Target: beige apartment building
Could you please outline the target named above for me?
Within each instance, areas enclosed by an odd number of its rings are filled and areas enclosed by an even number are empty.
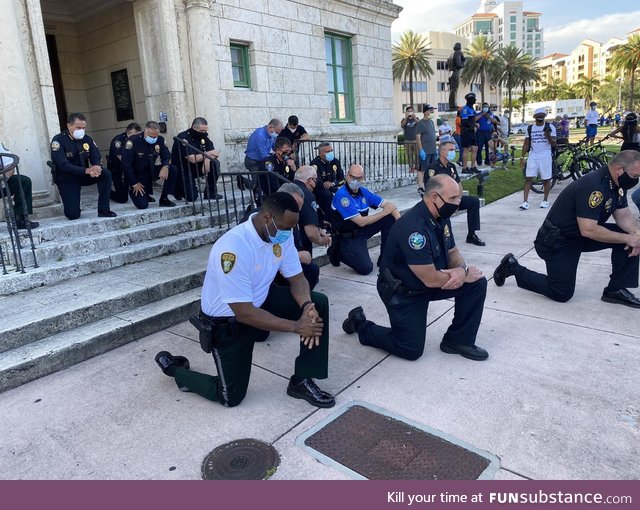
[[[3,14],[3,30],[0,39],[0,141],[21,157],[21,172],[33,178],[35,204],[46,205],[56,199],[47,165],[50,139],[64,128],[67,114],[78,110],[88,117],[88,133],[105,153],[111,139],[131,122],[166,121],[166,139],[187,128],[194,115],[207,117],[213,142],[222,153],[224,168],[241,167],[245,140],[253,130],[275,116],[284,119],[295,113],[313,137],[390,140],[396,132],[391,71],[391,24],[402,10],[390,0],[328,0],[321,3],[307,0],[11,0],[0,0],[0,10]]]

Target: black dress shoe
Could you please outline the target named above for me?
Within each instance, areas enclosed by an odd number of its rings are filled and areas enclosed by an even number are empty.
[[[514,269],[519,265],[516,259],[512,253],[508,253],[508,254],[504,256],[500,263],[494,271],[493,275],[494,281],[497,286],[503,286],[507,277],[515,274]]]
[[[159,206],[162,207],[172,207],[176,206],[176,203],[170,200],[166,197],[161,197],[159,201]]]
[[[335,267],[339,267],[340,265],[340,256],[339,249],[335,246],[332,245],[328,247],[327,252],[331,265]]]
[[[29,229],[33,229],[38,228],[39,224],[38,222],[34,222],[24,218],[18,218],[16,222],[17,228],[21,230],[29,228]]]
[[[220,200],[224,197],[223,196],[219,194],[216,194],[211,197],[212,200]],[[203,196],[204,199],[210,199],[210,197],[208,193],[204,193]]]
[[[287,389],[287,394],[294,398],[303,399],[312,405],[321,408],[329,408],[335,406],[335,400],[332,395],[322,390],[318,387],[313,379],[309,378],[304,378],[298,383],[292,383],[292,376]]]
[[[478,361],[486,360],[489,356],[487,351],[477,346],[470,346],[456,345],[448,344],[443,341],[440,345],[441,351],[450,354],[458,354],[466,358],[471,360]]]
[[[344,332],[348,334],[352,334],[356,333],[358,328],[361,323],[367,320],[362,307],[359,306],[353,309],[348,313],[348,317],[343,321],[342,328]]]
[[[462,169],[461,173],[466,174],[472,174],[473,172],[471,168],[466,168],[466,167]]]
[[[166,376],[167,375],[173,377],[175,374],[175,369],[179,367],[190,369],[190,362],[186,357],[182,356],[174,356],[166,351],[162,351],[157,353],[155,357],[156,362]]]
[[[118,215],[114,212],[109,210],[103,211],[99,210],[98,213],[98,217],[105,217],[110,218],[115,217]]]
[[[640,308],[640,299],[628,290],[624,288],[616,291],[608,291],[605,289],[601,298],[602,301],[617,304],[622,304],[631,307],[636,308]]]
[[[487,244],[481,240],[477,235],[478,234],[472,233],[474,234],[469,234],[466,239],[466,242],[478,246],[484,246]]]
[[[150,195],[147,195],[147,199],[149,203],[155,203],[156,201],[154,197]]]

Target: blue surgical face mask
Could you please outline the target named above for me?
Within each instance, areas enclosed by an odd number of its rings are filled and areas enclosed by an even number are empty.
[[[278,229],[272,217],[273,226],[276,227],[276,233],[274,237],[270,235],[267,228],[267,234],[269,241],[273,244],[283,244],[289,239],[292,234],[292,230],[282,230]]]
[[[271,136],[271,138],[275,140],[278,136],[278,132],[277,134],[274,130],[274,132],[272,132],[270,136]]]
[[[325,159],[329,162],[333,161],[335,156],[333,152],[329,152],[325,154]]]
[[[360,182],[354,179],[348,182],[348,185],[351,190],[351,191],[356,192],[358,191],[361,185]]]
[[[483,112],[488,112],[489,110],[489,108],[487,107],[485,107],[483,108],[482,109]]]
[[[74,139],[78,140],[82,140],[85,136],[85,130],[83,129],[76,129],[73,133],[72,135]]]
[[[455,161],[457,155],[455,150],[450,150],[449,152],[448,150],[447,157],[448,161],[452,162]]]
[[[154,144],[157,142],[158,138],[156,137],[145,136],[145,141],[149,144]]]

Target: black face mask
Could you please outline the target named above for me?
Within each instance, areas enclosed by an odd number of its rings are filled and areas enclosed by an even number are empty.
[[[437,194],[444,203],[441,207],[436,206],[436,207],[441,218],[449,218],[459,209],[459,204],[455,204],[447,202],[437,192]]]
[[[536,124],[541,125],[545,122],[545,118],[535,118]]]
[[[208,132],[199,132],[195,130],[191,129],[190,130],[190,134],[192,138],[197,139],[207,138],[208,136]]]
[[[636,186],[639,182],[640,178],[633,178],[625,172],[620,176],[618,178],[618,184],[621,189],[628,190]]]

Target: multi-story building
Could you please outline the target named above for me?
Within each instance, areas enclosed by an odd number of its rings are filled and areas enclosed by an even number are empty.
[[[66,114],[79,111],[87,117],[89,133],[104,152],[113,136],[121,132],[130,121],[162,120],[166,125],[165,138],[171,143],[172,136],[187,128],[195,115],[208,118],[211,137],[223,158],[223,168],[242,167],[242,154],[248,134],[274,117],[285,119],[295,113],[312,136],[389,140],[396,134],[391,66],[391,24],[402,10],[390,0],[283,0],[279,2],[253,0],[0,0],[3,23],[0,48],[0,140],[21,158],[21,171],[33,179],[35,204],[45,205],[57,197],[45,162],[50,158],[50,139],[66,126]]]
[[[421,114],[422,105],[429,103],[438,109],[437,116],[448,110],[449,90],[448,80],[451,74],[448,68],[448,59],[452,53],[454,44],[459,41],[465,49],[468,45],[468,40],[451,33],[430,31],[422,34],[426,41],[432,55],[429,62],[434,74],[429,77],[419,75],[415,81],[413,89],[414,109]],[[409,80],[394,81],[394,111],[399,120],[403,114],[404,110],[410,103]],[[464,104],[464,95],[470,91],[475,91],[480,99],[480,87],[479,83],[466,84],[461,80],[458,90],[456,101],[458,105]],[[495,105],[498,101],[496,90],[487,82],[485,86],[485,100]]]
[[[455,34],[466,38],[471,42],[479,35],[486,35],[490,40],[498,42],[498,48],[513,45],[536,58],[541,58],[544,54],[544,47],[543,30],[540,24],[541,13],[523,10],[523,1],[511,1],[499,3],[495,0],[483,0],[479,9],[475,14],[453,27]]]

